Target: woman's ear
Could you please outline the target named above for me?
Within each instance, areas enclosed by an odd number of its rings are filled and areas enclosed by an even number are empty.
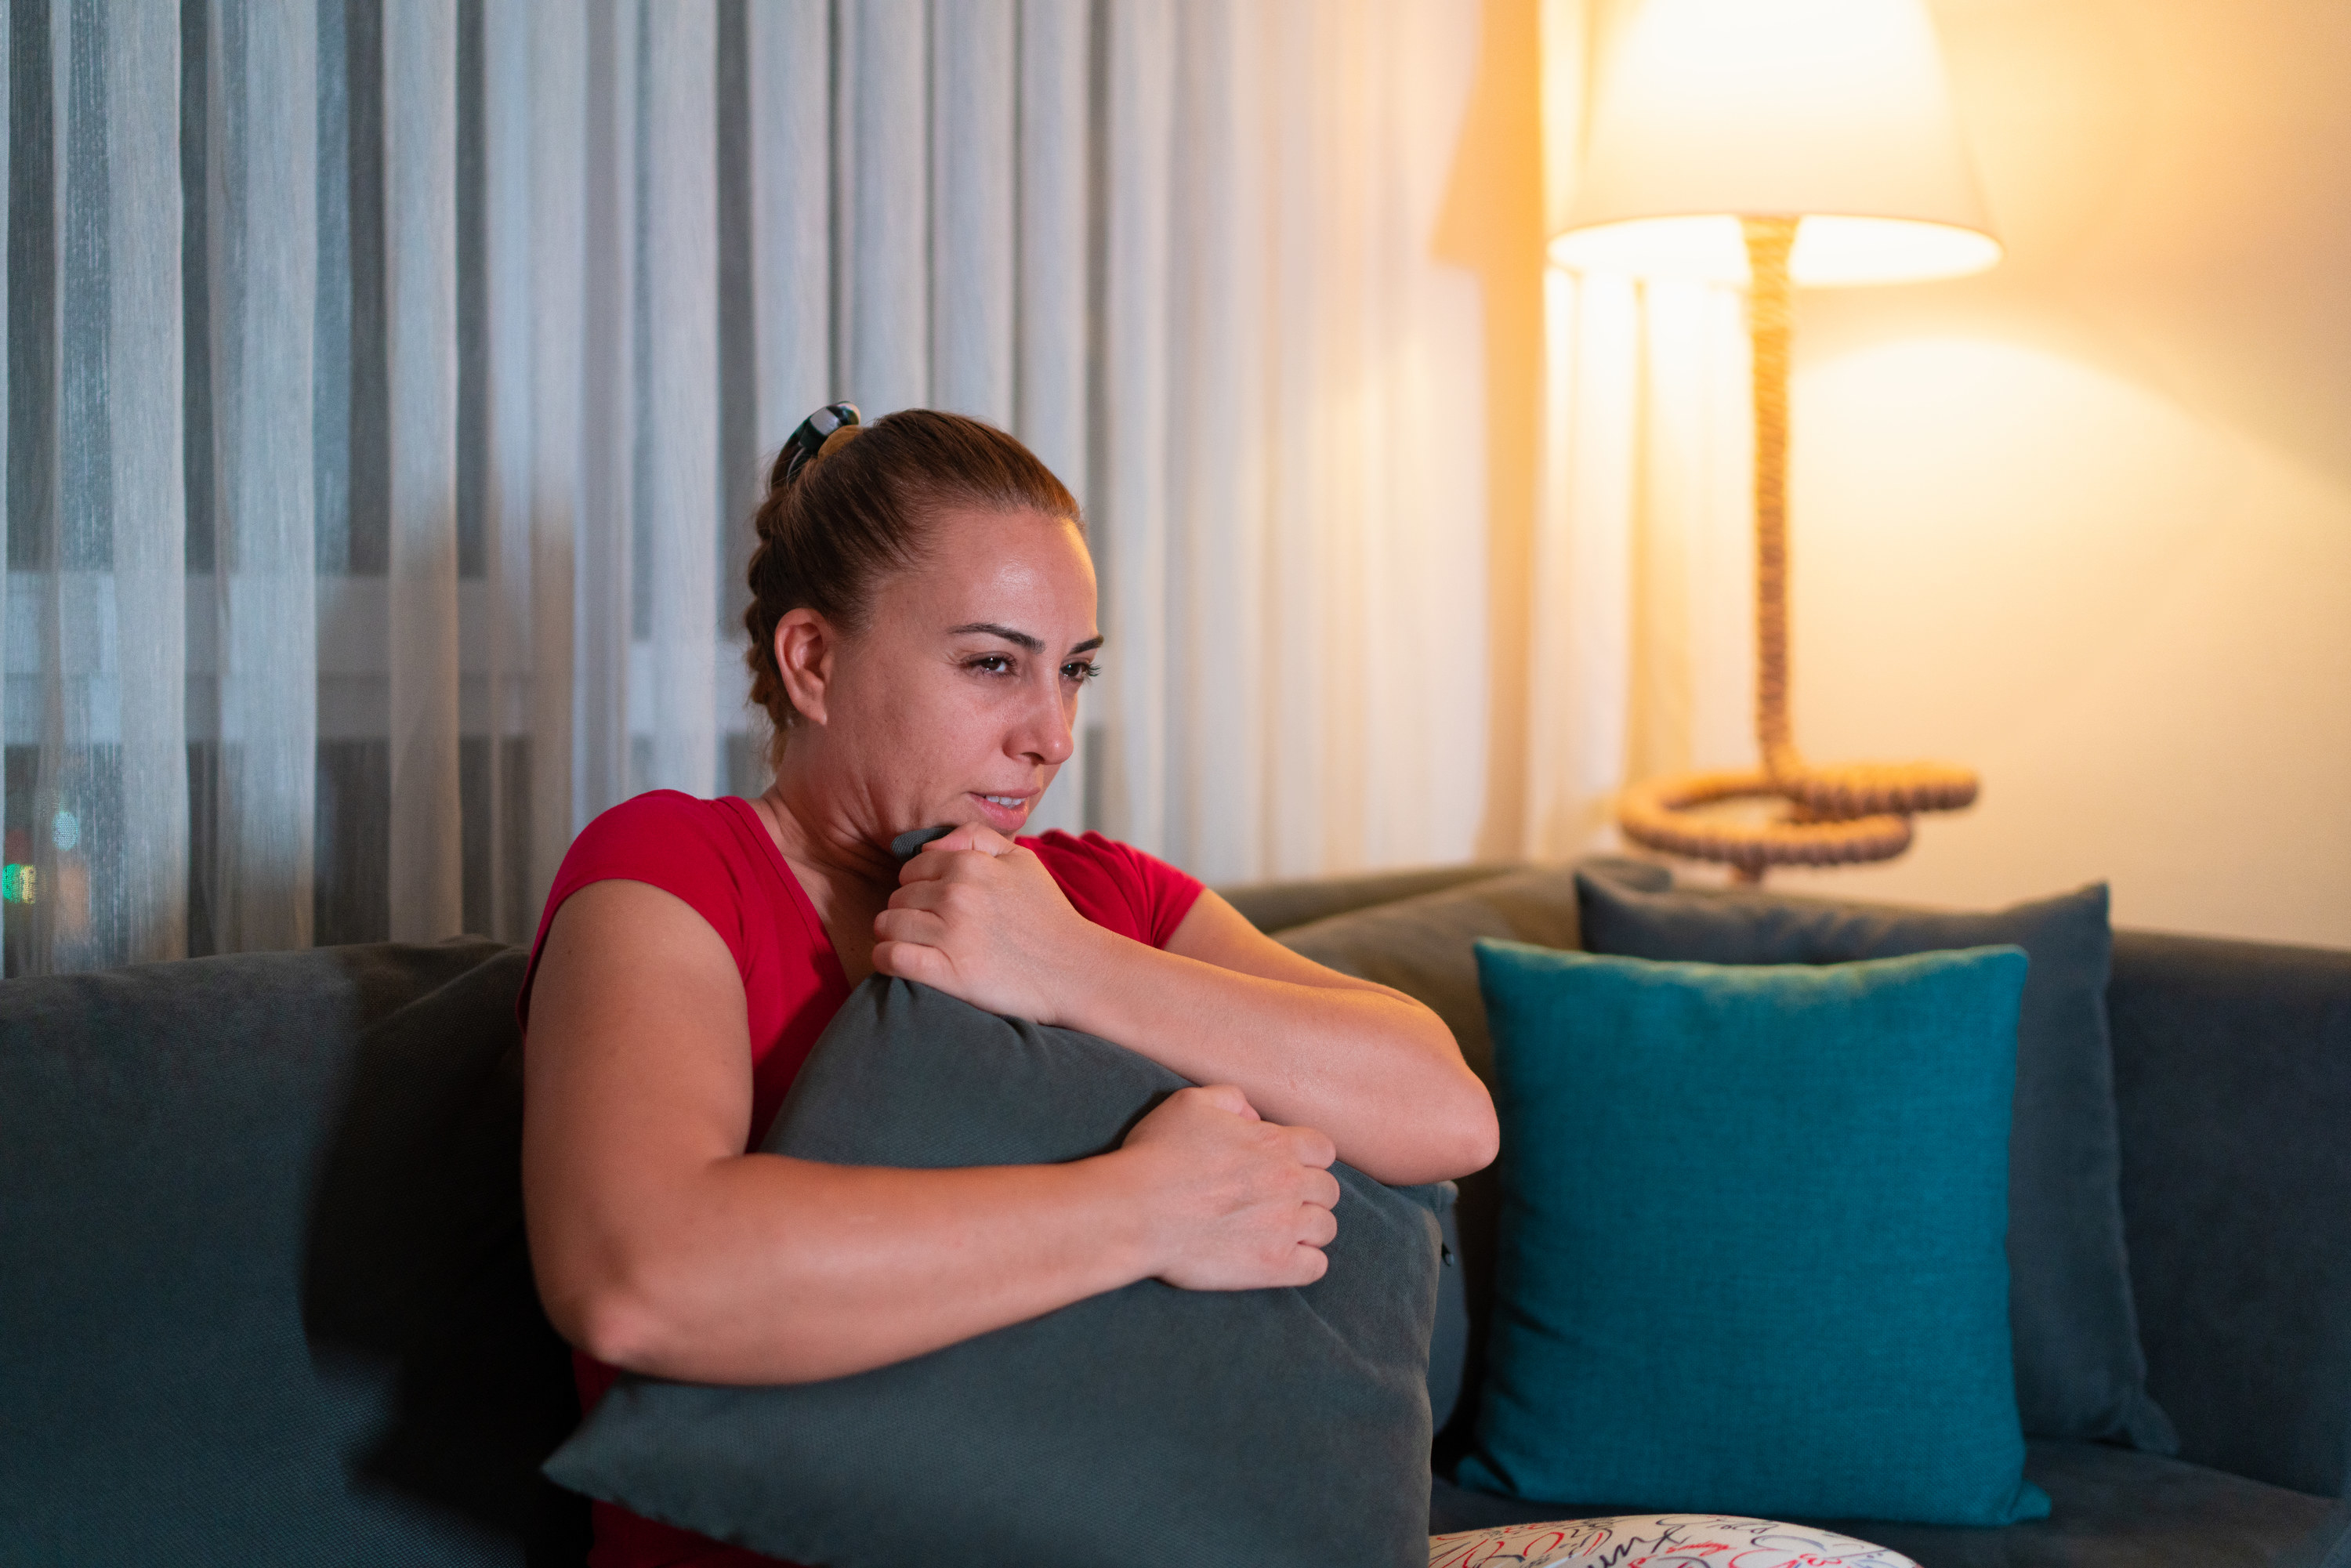
[[[831,625],[819,612],[803,606],[788,612],[778,622],[774,635],[773,653],[785,690],[800,722],[823,726],[827,718],[826,702],[834,672],[839,643]]]

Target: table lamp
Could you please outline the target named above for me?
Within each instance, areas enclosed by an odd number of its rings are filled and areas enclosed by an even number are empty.
[[[1794,747],[1789,717],[1786,509],[1789,360],[1794,286],[1904,281],[1972,273],[2000,259],[1950,100],[1932,26],[1921,0],[1646,0],[1627,20],[1600,74],[1581,175],[1550,255],[1573,270],[1747,283],[1754,407],[1758,769],[1675,776],[1635,783],[1619,797],[1618,823],[1626,839],[1666,853],[1729,864],[1738,880],[1756,882],[1771,864],[1830,865],[1892,859],[1910,845],[1912,813],[1967,806],[1979,788],[1971,770],[1942,763],[1811,765]],[[1785,810],[1760,822],[1699,808],[1749,797],[1785,801]]]

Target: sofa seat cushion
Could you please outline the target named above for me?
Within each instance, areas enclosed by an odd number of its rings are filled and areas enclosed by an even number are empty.
[[[2299,1568],[2321,1555],[2313,1536],[2333,1523],[2329,1500],[2181,1461],[2100,1444],[2036,1439],[2029,1442],[2025,1475],[2052,1497],[2050,1517],[1991,1530],[1835,1521],[1813,1521],[1904,1553],[1925,1568]],[[1430,1530],[1434,1534],[1550,1519],[1593,1517],[1627,1511],[1622,1505],[1535,1502],[1473,1491],[1440,1479],[1432,1487]]]

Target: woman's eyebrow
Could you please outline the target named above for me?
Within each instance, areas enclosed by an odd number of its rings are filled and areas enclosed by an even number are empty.
[[[949,635],[976,634],[991,635],[1010,643],[1033,654],[1041,653],[1045,648],[1043,641],[1036,636],[998,623],[977,622],[960,625],[950,629]],[[1072,655],[1090,652],[1103,645],[1105,639],[1100,634],[1073,645],[1070,652]]]
[[[1045,645],[1042,640],[1035,636],[998,623],[979,622],[962,624],[950,629],[949,635],[976,634],[991,635],[1010,643],[1032,653],[1042,653]]]

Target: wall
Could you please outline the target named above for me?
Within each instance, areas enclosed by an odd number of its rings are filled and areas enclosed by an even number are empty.
[[[2103,878],[2112,882],[2119,924],[2351,947],[2351,106],[2337,79],[2351,53],[2351,8],[2331,0],[2220,6],[2191,0],[1938,0],[1935,10],[2007,261],[1981,277],[1939,285],[1807,293],[1800,300],[1792,477],[1796,723],[1804,749],[1820,759],[1947,756],[1981,769],[1985,794],[1965,815],[1922,819],[1913,852],[1882,868],[1774,876],[1780,884],[1925,903],[1986,905]]]

